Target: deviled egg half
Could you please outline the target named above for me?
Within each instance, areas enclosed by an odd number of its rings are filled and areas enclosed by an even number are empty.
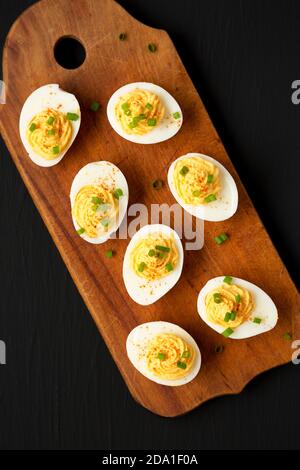
[[[210,280],[206,284],[199,293],[197,305],[199,315],[206,324],[225,337],[229,337],[233,339],[241,339],[248,338],[269,331],[275,327],[278,319],[277,309],[271,298],[260,288],[250,282],[229,276],[221,276]]]
[[[64,156],[72,144],[76,137],[80,127],[81,117],[79,103],[74,95],[61,89],[58,84],[49,84],[41,87],[36,90],[26,99],[21,112],[19,122],[19,129],[21,140],[31,160],[36,164],[43,167],[49,167],[58,163]]]
[[[135,368],[143,375],[149,379],[161,385],[174,386],[184,385],[194,379],[197,375],[201,366],[201,353],[195,341],[187,331],[175,324],[162,321],[155,321],[142,324],[133,329],[127,337],[126,348],[129,359]]]
[[[153,224],[142,227],[132,238],[126,250],[123,265],[123,277],[126,289],[131,298],[137,303],[141,305],[148,305],[154,303],[167,293],[178,281],[182,271],[184,254],[181,241],[177,233],[171,228],[162,224]]]
[[[197,218],[209,221],[223,221],[233,216],[237,209],[238,203],[238,191],[234,180],[226,168],[216,160],[211,157],[197,153],[189,153],[176,159],[171,165],[168,172],[168,182],[171,192],[178,203],[189,213]]]
[[[100,161],[87,164],[76,175],[71,186],[70,197],[72,216],[74,226],[79,236],[90,243],[97,244],[105,242],[119,227],[126,213],[129,195],[127,182],[125,177],[119,168],[115,165],[106,161]]]
[[[108,103],[107,110],[108,119],[113,129],[122,137],[134,143],[147,144],[152,144],[164,141],[174,136],[179,130],[182,124],[183,120],[182,112],[177,102],[166,90],[159,86],[151,83],[143,82],[137,82],[123,86],[112,95]]]

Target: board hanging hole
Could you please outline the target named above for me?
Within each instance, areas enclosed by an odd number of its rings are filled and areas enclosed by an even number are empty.
[[[54,47],[54,56],[56,60],[59,65],[66,69],[75,69],[81,66],[85,60],[86,56],[86,52],[84,47],[80,40],[74,37],[70,36],[66,36],[59,38]]]

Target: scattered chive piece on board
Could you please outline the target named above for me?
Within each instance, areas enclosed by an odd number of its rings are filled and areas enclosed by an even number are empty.
[[[99,110],[100,106],[100,103],[96,101],[93,101],[90,106],[91,111],[95,112]]]
[[[156,52],[157,48],[157,46],[153,43],[149,43],[148,46],[148,50],[153,53]]]
[[[106,253],[106,257],[108,258],[112,258],[113,256],[113,251],[111,250],[107,250]]]
[[[157,190],[161,189],[163,185],[163,184],[162,180],[158,179],[156,181],[155,179],[152,183],[152,187]]]
[[[283,336],[285,340],[289,340],[288,341],[292,340],[292,337],[290,333],[288,332],[286,332]]]

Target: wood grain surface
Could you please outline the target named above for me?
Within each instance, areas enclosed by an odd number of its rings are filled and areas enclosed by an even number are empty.
[[[3,59],[3,71],[7,89],[7,103],[0,108],[0,129],[9,151],[79,290],[95,321],[134,398],[145,407],[161,416],[176,416],[187,412],[209,399],[223,394],[238,393],[255,376],[266,370],[289,361],[291,355],[290,344],[282,338],[285,332],[299,333],[299,298],[298,293],[263,226],[251,202],[171,41],[166,32],[150,28],[136,21],[112,0],[92,0],[43,0],[24,12],[11,29],[6,42]],[[105,159],[117,164],[126,176],[130,190],[130,203],[174,203],[166,184],[161,192],[151,189],[151,181],[158,177],[165,180],[168,167],[175,157],[194,151],[210,155],[225,165],[237,182],[240,200],[236,215],[223,223],[205,223],[205,247],[199,252],[186,252],[183,274],[177,286],[158,302],[150,307],[137,306],[127,295],[122,278],[122,263],[127,240],[113,240],[101,246],[89,245],[78,237],[74,230],[70,216],[69,191],[72,180],[80,168],[89,162]],[[208,279],[225,273],[246,279],[262,287],[274,299],[279,311],[279,323],[272,332],[244,341],[226,340],[207,327],[200,319],[195,308],[198,291]],[[18,127],[19,114],[26,98],[33,90],[46,83],[59,83],[61,87],[76,95],[81,105],[82,115],[81,129],[73,146],[61,163],[51,168],[42,168],[34,165],[27,156],[19,138]],[[203,365],[200,373],[194,381],[184,387],[170,388],[157,385],[140,375],[130,364],[125,352],[125,341],[130,330],[138,324],[153,320],[164,320],[176,323],[189,331],[198,343],[202,353]],[[113,91],[122,85],[134,81],[154,82],[168,90],[180,104],[184,115],[184,126],[172,140],[152,146],[135,145],[122,139],[111,128],[106,118],[105,107]],[[56,63],[53,52],[54,45],[62,36],[74,36],[82,42],[87,52],[86,60],[80,68],[68,71]],[[223,231],[229,232],[231,240],[219,248],[212,237]],[[100,112],[92,113],[88,107],[94,99],[103,104]],[[116,251],[116,256],[110,260],[104,258],[108,246]],[[153,54],[146,49],[149,42],[158,44],[157,52]],[[226,344],[223,354],[215,354],[215,344]],[[118,41],[119,32],[127,32],[127,41]]]

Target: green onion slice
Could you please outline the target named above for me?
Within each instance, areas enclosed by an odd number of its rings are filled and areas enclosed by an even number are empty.
[[[109,218],[105,217],[107,218],[105,218],[101,220],[101,224],[105,227],[108,227],[109,223]]]
[[[262,320],[261,318],[257,317],[256,316],[253,320],[253,323],[260,324]]]
[[[160,245],[156,245],[155,248],[156,250],[164,252],[170,252],[170,248],[165,246]]]
[[[116,199],[119,199],[122,195],[123,197],[123,192],[121,188],[117,188],[114,192],[113,194]]]
[[[288,332],[286,332],[283,337],[284,337],[285,340],[292,340],[292,335]]]
[[[138,271],[141,272],[143,272],[146,267],[146,263],[145,262],[141,262],[138,267]]]
[[[167,263],[166,266],[165,265],[167,271],[170,272],[174,269],[172,263]]]
[[[152,257],[155,256],[155,250],[154,249],[150,249],[148,252],[148,256]]]
[[[52,153],[55,154],[59,154],[59,146],[54,146],[52,149]]]
[[[49,134],[47,135],[55,135],[55,130],[53,129],[49,129],[47,133]]]
[[[232,328],[228,327],[227,329],[222,332],[222,335],[226,338],[227,338],[235,331]]]
[[[213,175],[211,174],[210,173],[207,177],[207,184],[210,184],[213,180]]]
[[[79,115],[75,113],[68,112],[67,115],[67,119],[71,121],[77,121],[79,119]]]
[[[157,121],[155,118],[151,118],[147,120],[147,125],[152,127],[156,125]]]
[[[49,118],[47,120],[47,124],[52,125],[54,123],[55,119],[53,116],[49,116]]]
[[[215,194],[211,194],[204,198],[205,203],[209,203],[214,201],[218,199],[217,198]]]
[[[189,168],[187,166],[183,166],[180,171],[180,174],[184,176],[189,172]]]
[[[83,228],[81,228],[77,230],[77,233],[80,235],[84,233],[85,231],[85,229]]]
[[[93,204],[99,204],[97,205],[103,204],[103,200],[101,198],[93,196],[91,200]]]
[[[241,295],[239,294],[238,293],[235,297],[235,299],[236,303],[240,303],[241,299]]]
[[[106,257],[108,258],[112,258],[113,256],[113,251],[111,250],[107,250],[106,253]]]
[[[152,110],[153,109],[153,105],[149,103],[146,103],[145,107],[149,110]]]
[[[160,360],[165,360],[166,356],[164,353],[158,353],[157,358]]]
[[[125,112],[130,109],[129,106],[130,105],[126,102],[122,104],[121,107],[124,112]]]
[[[201,191],[199,190],[194,190],[192,193],[193,196],[195,197],[199,197],[201,195]]]
[[[29,128],[30,132],[33,132],[36,128],[36,124],[34,123],[32,123]]]
[[[189,358],[191,354],[190,355],[190,351],[187,350],[182,353],[182,358]]]
[[[222,302],[221,294],[219,293],[215,293],[213,294],[214,300],[214,302],[218,304]]]
[[[177,367],[182,369],[186,369],[187,366],[186,363],[179,361],[177,363]]]
[[[181,116],[179,112],[174,112],[173,115],[174,120],[175,119],[179,119]]]
[[[234,279],[230,276],[225,276],[223,280],[223,282],[228,284],[231,285],[233,280]]]
[[[224,320],[225,322],[229,322],[231,319],[231,312],[226,312],[225,317],[224,315]]]

